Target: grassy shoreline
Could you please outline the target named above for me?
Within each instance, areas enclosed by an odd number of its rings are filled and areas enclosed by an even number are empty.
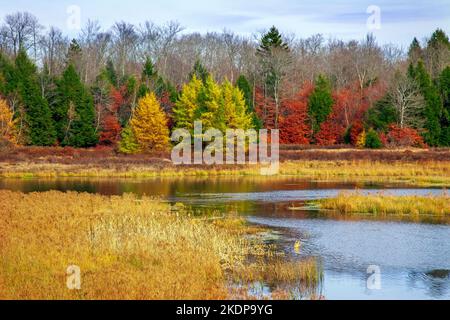
[[[325,161],[313,160],[311,161],[285,161],[281,163],[279,174],[266,178],[287,177],[295,177],[307,180],[345,182],[375,182],[400,183],[412,185],[423,186],[450,187],[450,162],[444,161],[432,161],[414,162],[402,161],[386,162],[362,160],[358,161]],[[194,177],[241,177],[250,176],[254,177],[261,176],[260,166],[216,166],[206,167],[184,166],[175,166],[168,162],[155,164],[116,164],[106,161],[103,165],[47,163],[32,163],[28,162],[10,163],[0,163],[0,178],[20,178],[24,179],[31,178],[162,178],[167,177],[171,178]]]
[[[260,234],[263,230],[249,226],[240,218],[210,219],[206,217],[194,217],[182,205],[172,206],[155,199],[130,195],[110,197],[73,192],[63,193],[54,191],[28,194],[6,191],[0,191],[0,291],[0,299],[79,299],[83,300],[124,299],[152,300],[167,299],[226,299],[249,293],[241,291],[249,282],[262,281],[276,284],[285,281],[314,286],[320,281],[320,269],[314,260],[285,264],[272,247],[265,244]],[[80,266],[82,277],[81,290],[68,290],[66,269],[72,265]],[[241,284],[240,290],[230,290],[231,278]],[[279,297],[288,296],[288,292],[284,291]]]
[[[375,195],[348,194],[344,192],[335,198],[320,200],[313,203],[323,210],[331,210],[345,216],[360,215],[366,215],[385,218],[391,216],[421,218],[419,217],[430,216],[436,218],[446,219],[450,218],[450,196],[446,191],[443,195],[422,197],[416,196],[393,196],[381,194]]]

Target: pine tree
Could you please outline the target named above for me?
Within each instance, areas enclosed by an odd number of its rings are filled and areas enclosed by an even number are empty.
[[[34,65],[29,59],[25,51],[24,50],[20,50],[15,62],[14,80],[13,81],[17,87],[21,102],[25,109],[25,120],[28,131],[28,143],[40,146],[50,146],[56,144],[56,133],[53,122],[50,109],[47,102],[42,96],[39,86],[36,67]]]
[[[130,121],[130,127],[139,146],[140,151],[144,152],[153,151],[166,151],[169,146],[169,131],[167,125],[167,119],[154,93],[151,93],[140,99],[136,108]]]
[[[414,64],[418,62],[422,57],[423,56],[423,52],[420,44],[417,38],[414,38],[409,48],[408,55],[410,62],[414,63]]]
[[[241,75],[238,79],[236,83],[236,85],[241,91],[243,93],[247,108],[247,113],[251,115],[253,124],[254,129],[261,129],[262,127],[262,123],[260,119],[258,117],[255,111],[254,103],[253,90],[249,82],[245,76]]]
[[[189,78],[192,80],[194,76],[198,79],[199,79],[204,83],[206,83],[206,81],[210,75],[209,71],[206,68],[201,62],[200,60],[196,60],[195,64],[194,64],[192,72],[190,74]]]
[[[320,131],[321,124],[326,121],[329,115],[331,114],[334,101],[332,95],[331,86],[328,79],[324,76],[320,75],[316,81],[314,90],[309,98],[308,108],[308,112],[310,120],[312,131],[315,134]]]
[[[431,146],[438,146],[439,144],[442,130],[440,122],[442,111],[442,102],[438,91],[425,68],[424,62],[420,60],[415,68],[414,67],[410,68],[409,73],[418,84],[425,101],[426,105],[424,113],[426,120],[424,128],[426,129],[424,136],[425,142]]]
[[[263,35],[260,41],[260,45],[257,51],[257,55],[259,56],[264,79],[264,99],[272,98],[274,103],[274,128],[278,130],[282,96],[281,90],[283,81],[285,77],[292,59],[291,58],[289,46],[283,39],[282,35],[274,25],[267,33]]]
[[[71,63],[64,72],[61,79],[57,83],[57,93],[55,105],[53,112],[53,117],[56,123],[58,138],[61,144],[65,146],[82,147],[90,147],[95,145],[98,141],[98,137],[94,126],[95,120],[95,112],[93,98],[81,82],[74,66]]]
[[[441,124],[442,130],[440,142],[441,146],[450,146],[450,66],[446,67],[440,76],[439,81],[439,87],[443,103],[443,111],[441,119]]]

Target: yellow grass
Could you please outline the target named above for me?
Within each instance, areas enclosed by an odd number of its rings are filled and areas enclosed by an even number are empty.
[[[258,237],[245,237],[248,232],[257,233],[254,228],[247,229],[246,224],[237,218],[214,220],[198,217],[190,217],[181,206],[173,206],[148,198],[140,199],[133,195],[114,197],[87,194],[54,192],[25,194],[0,190],[0,299],[227,299],[230,293],[230,279],[247,273],[246,268],[265,268],[258,264],[247,265],[248,257],[264,257],[256,260],[271,259],[274,254],[271,248],[264,245]],[[68,290],[67,285],[67,267],[76,264],[81,270],[81,290]],[[296,281],[313,281],[315,276],[310,275],[319,271],[310,263],[306,266],[298,265],[295,274]],[[258,274],[261,281],[268,278],[273,269]],[[282,270],[290,269],[286,266]]]
[[[362,160],[364,161],[292,161],[282,162],[278,177],[293,176],[306,179],[321,181],[333,181],[340,182],[344,181],[406,183],[411,185],[430,186],[450,186],[450,162],[429,161],[425,162],[383,162]],[[9,178],[57,178],[80,177],[139,178],[168,177],[204,177],[237,176],[260,176],[260,166],[245,166],[235,167],[231,166],[215,167],[204,167],[204,168],[168,165],[161,168],[150,165],[109,165],[105,161],[105,167],[89,166],[90,165],[38,164],[34,163],[0,164],[0,177]]]
[[[449,195],[421,197],[417,196],[399,196],[399,197],[380,194],[367,196],[358,194],[347,194],[343,193],[336,198],[323,200],[318,202],[321,208],[331,210],[335,210],[343,214],[370,214],[378,216],[395,215],[416,216],[429,215],[439,217],[450,217],[450,199]]]

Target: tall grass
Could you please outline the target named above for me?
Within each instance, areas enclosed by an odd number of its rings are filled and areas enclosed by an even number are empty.
[[[335,210],[342,214],[369,214],[377,216],[396,215],[417,216],[428,215],[446,218],[450,217],[450,197],[447,193],[441,196],[430,196],[426,197],[412,196],[392,196],[380,194],[378,195],[372,195],[350,194],[344,193],[335,198],[318,201],[318,203],[322,209]]]
[[[229,279],[247,273],[249,256],[270,259],[273,255],[272,248],[265,245],[256,237],[246,237],[247,232],[258,233],[254,228],[248,228],[242,220],[235,218],[217,220],[191,216],[180,206],[174,206],[149,198],[138,198],[133,195],[114,197],[76,193],[53,192],[25,194],[0,190],[0,299],[225,299],[229,297]],[[79,266],[82,274],[81,290],[68,290],[66,270],[69,265]],[[295,273],[297,282],[310,281],[317,269],[303,267]],[[263,281],[272,270],[267,270],[259,278]]]
[[[411,185],[444,186],[450,186],[450,162],[440,161],[410,162],[397,161],[391,162],[382,162],[363,160],[359,161],[290,161],[282,162],[278,176],[293,176],[306,179],[321,181],[345,181],[406,183]],[[9,178],[25,178],[92,177],[141,178],[168,177],[209,177],[232,176],[260,176],[260,166],[214,166],[210,167],[176,166],[167,163],[163,166],[146,165],[142,164],[116,165],[112,164],[94,165],[31,163],[5,164],[0,164],[0,177]]]

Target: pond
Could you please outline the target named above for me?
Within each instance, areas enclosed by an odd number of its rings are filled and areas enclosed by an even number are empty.
[[[450,225],[436,224],[432,220],[421,223],[406,221],[379,221],[368,219],[351,219],[324,215],[314,211],[288,211],[290,205],[303,206],[305,201],[333,197],[343,191],[369,193],[382,192],[395,195],[436,195],[444,193],[442,189],[418,189],[397,185],[388,185],[353,183],[314,182],[293,178],[278,178],[274,179],[245,177],[241,178],[199,179],[194,178],[137,180],[93,179],[42,179],[30,180],[14,179],[0,180],[0,188],[25,192],[41,192],[51,190],[87,192],[108,195],[118,195],[129,193],[161,197],[173,203],[181,202],[199,209],[209,209],[227,212],[234,211],[247,218],[250,223],[266,226],[283,235],[276,242],[289,259],[317,258],[324,268],[324,279],[318,294],[327,299],[450,299]],[[375,276],[367,271],[379,271],[377,286],[367,286]],[[302,244],[301,252],[295,252],[294,245],[299,240]]]

